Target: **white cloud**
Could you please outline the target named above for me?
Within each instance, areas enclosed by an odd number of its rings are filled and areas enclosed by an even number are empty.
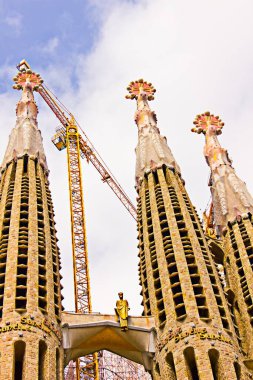
[[[219,114],[226,123],[220,141],[229,151],[238,174],[247,182],[249,190],[253,193],[253,184],[251,155],[253,136],[252,120],[253,98],[252,92],[253,78],[252,68],[253,58],[253,26],[251,20],[253,5],[252,0],[243,0],[239,3],[234,0],[193,0],[169,1],[165,0],[129,2],[114,0],[106,10],[97,0],[97,12],[101,12],[101,31],[93,51],[87,56],[74,56],[72,69],[50,67],[42,72],[46,84],[51,88],[60,86],[63,93],[60,98],[77,118],[114,174],[134,201],[136,194],[134,188],[134,171],[135,161],[134,148],[137,142],[137,130],[133,118],[135,103],[123,99],[129,82],[140,77],[152,82],[157,89],[156,100],[150,104],[156,112],[161,133],[167,136],[169,144],[181,168],[189,193],[194,204],[203,210],[209,198],[209,190],[207,186],[208,170],[202,154],[203,138],[190,132],[195,114],[208,110]],[[137,246],[135,223],[115,196],[100,179],[94,168],[84,162],[83,170],[93,307],[95,311],[112,313],[118,290],[123,290],[130,303],[132,313],[137,314],[141,312],[137,272]],[[73,309],[71,282],[72,278],[70,232],[68,209],[67,173],[65,152],[58,152],[50,142],[54,127],[59,124],[45,104],[39,101],[40,107],[39,123],[43,133],[51,173],[50,180],[55,206],[58,232],[63,259],[63,265],[65,304],[68,309]],[[5,104],[0,110],[2,137],[0,149],[1,157],[5,149],[10,126],[10,108],[14,119],[14,95],[8,100],[2,96]],[[79,89],[74,89],[71,83],[71,70],[78,76]]]
[[[41,51],[48,54],[53,54],[56,50],[59,44],[59,38],[57,37],[52,37],[54,38],[50,38],[45,44],[45,45],[40,48]]]
[[[22,22],[23,18],[22,15],[17,13],[18,14],[6,16],[5,21],[5,23],[9,26],[17,33],[19,33],[21,30],[22,26]]]

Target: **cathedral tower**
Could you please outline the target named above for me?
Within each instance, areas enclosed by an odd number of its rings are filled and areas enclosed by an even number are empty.
[[[224,124],[219,117],[206,112],[205,114],[198,115],[194,122],[195,126],[192,131],[205,134],[205,143],[204,154],[207,162],[211,170],[210,185],[214,210],[214,220],[218,233],[223,239],[225,256],[224,259],[224,264],[227,280],[228,291],[233,307],[233,313],[237,321],[238,326],[241,339],[241,344],[245,357],[245,362],[248,366],[253,368],[253,272],[253,222],[252,218],[253,212],[253,199],[247,189],[245,184],[236,174],[231,161],[226,150],[220,146],[217,135],[221,134],[221,130]]]
[[[179,168],[168,146],[165,138],[160,135],[155,114],[149,107],[148,100],[152,100],[155,90],[151,84],[140,80],[129,84],[129,94],[126,98],[137,99],[137,109],[135,119],[138,129],[138,144],[136,150],[136,187],[138,194],[138,229],[140,266],[139,271],[143,297],[144,315],[154,315],[157,333],[157,343],[153,374],[154,379],[202,380],[221,379],[239,380],[239,371],[246,380],[245,370],[239,351],[237,334],[217,271],[197,214],[185,189]]]
[[[62,306],[61,307],[60,263],[54,219],[54,213],[49,186],[47,165],[43,147],[41,134],[37,125],[37,107],[34,101],[33,91],[34,87],[40,84],[40,78],[30,71],[29,75],[18,74],[18,89],[22,89],[22,96],[17,106],[17,123],[11,133],[8,145],[1,168],[0,195],[0,345],[0,380],[31,380],[35,379],[46,380],[63,380],[63,356],[61,331],[60,327]]]

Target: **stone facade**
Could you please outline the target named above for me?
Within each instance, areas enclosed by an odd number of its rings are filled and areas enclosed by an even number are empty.
[[[236,324],[232,316],[210,251],[198,217],[190,201],[180,177],[173,171],[165,167],[148,174],[140,186],[138,206],[140,262],[140,281],[142,288],[144,315],[150,315],[154,316],[157,332],[157,347],[153,375],[154,379],[198,379],[202,380],[217,379],[238,379],[237,372],[241,371],[241,379],[247,379],[250,374],[243,364]]]

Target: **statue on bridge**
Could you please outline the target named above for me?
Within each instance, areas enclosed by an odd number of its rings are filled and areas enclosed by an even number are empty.
[[[119,318],[119,320],[122,332],[123,331],[127,331],[128,329],[128,310],[130,310],[128,303],[128,301],[123,299],[123,293],[121,292],[118,293],[119,299],[118,301],[117,299],[115,311],[116,314]]]

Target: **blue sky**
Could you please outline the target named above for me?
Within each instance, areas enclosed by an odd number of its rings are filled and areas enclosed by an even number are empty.
[[[85,0],[73,0],[69,1],[55,0],[12,0],[8,1],[2,0],[0,4],[0,42],[1,60],[0,65],[15,66],[21,59],[26,58],[32,67],[45,67],[49,65],[69,65],[75,58],[78,54],[87,54],[91,49],[98,35],[100,18],[99,12],[93,2]],[[5,76],[1,82],[0,92],[2,92],[9,82],[9,78]]]

